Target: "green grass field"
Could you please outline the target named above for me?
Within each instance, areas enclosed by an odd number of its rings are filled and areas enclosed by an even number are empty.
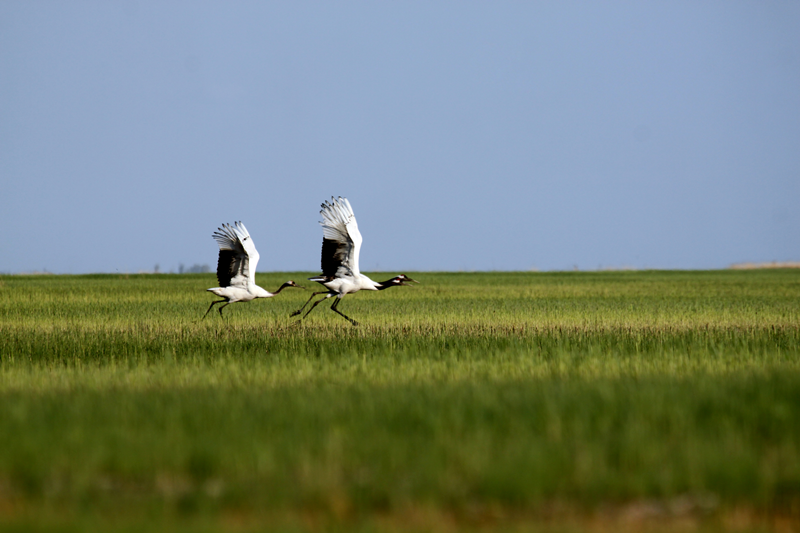
[[[310,291],[288,290],[273,299],[233,305],[200,321],[213,296],[203,290],[217,285],[212,274],[172,275],[0,276],[0,530],[229,531],[615,531],[619,530],[800,531],[800,270],[567,273],[410,273],[421,285],[347,296],[339,308],[362,324],[355,328],[322,304],[301,324],[287,316],[307,299]],[[309,273],[259,273],[258,283],[271,290],[290,277],[302,284]]]

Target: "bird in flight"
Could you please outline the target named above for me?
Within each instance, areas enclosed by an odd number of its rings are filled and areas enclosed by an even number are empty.
[[[356,321],[340,312],[337,307],[341,299],[347,294],[354,293],[362,289],[375,291],[418,282],[402,274],[391,279],[381,282],[375,282],[359,271],[359,255],[362,239],[353,211],[348,200],[342,197],[332,198],[330,202],[325,201],[321,206],[323,237],[321,260],[322,275],[307,279],[321,283],[327,290],[313,293],[307,302],[290,316],[298,316],[316,295],[325,294],[323,298],[315,301],[302,318],[306,317],[320,302],[333,296],[337,297],[329,308],[355,325],[359,325]]]
[[[225,303],[217,309],[222,317],[222,309],[231,303],[250,301],[257,298],[268,298],[277,294],[286,287],[301,287],[291,280],[283,284],[275,293],[271,293],[255,284],[255,275],[258,262],[260,257],[253,241],[244,225],[238,221],[233,225],[225,224],[211,235],[217,242],[220,248],[217,269],[217,277],[220,287],[206,289],[222,299],[213,301],[209,307],[203,318],[207,315],[216,304]]]

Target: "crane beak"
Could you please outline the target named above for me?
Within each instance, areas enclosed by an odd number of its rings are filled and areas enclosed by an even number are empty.
[[[400,284],[403,285],[408,285],[411,283],[421,283],[417,281],[410,278],[406,276],[401,282]],[[406,282],[411,282],[409,283]]]

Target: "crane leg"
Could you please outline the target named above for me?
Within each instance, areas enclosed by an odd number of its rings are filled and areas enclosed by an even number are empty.
[[[224,300],[213,301],[204,315],[203,316],[203,320],[211,310],[215,304],[221,303],[225,302],[225,305],[222,306],[217,309],[222,317],[222,308],[229,304],[228,300],[222,299]]]
[[[312,299],[317,295],[326,293],[329,291],[320,291],[318,292],[314,292],[307,301],[301,308],[294,312],[289,315],[290,317],[294,316],[299,315]],[[313,310],[313,305],[312,308]],[[308,314],[307,312],[306,315]]]
[[[304,318],[320,303],[332,295],[326,293],[326,296],[315,302],[314,303],[305,314],[302,318]]]
[[[330,309],[335,312],[337,313],[352,323],[353,326],[357,326],[358,324],[356,321],[349,317],[345,315],[340,311],[337,308],[338,304],[340,300],[339,298],[336,298]]]

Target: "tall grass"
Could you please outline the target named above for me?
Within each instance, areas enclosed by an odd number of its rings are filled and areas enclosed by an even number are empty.
[[[215,285],[212,275],[62,276],[1,276],[0,290],[0,525],[39,516],[101,521],[131,514],[129,524],[183,517],[218,526],[235,516],[256,528],[275,521],[294,527],[402,525],[408,513],[441,518],[421,520],[420,529],[436,529],[445,514],[460,528],[514,515],[513,525],[535,521],[561,506],[582,514],[643,501],[689,501],[695,515],[718,517],[743,507],[758,515],[797,518],[800,501],[800,271],[767,271],[561,273],[416,273],[417,287],[348,296],[339,307],[362,324],[355,328],[321,304],[302,323],[287,316],[308,298],[307,291],[284,291],[275,299],[234,305],[201,319],[212,297],[202,290]],[[259,274],[259,283],[270,288],[306,273]]]

